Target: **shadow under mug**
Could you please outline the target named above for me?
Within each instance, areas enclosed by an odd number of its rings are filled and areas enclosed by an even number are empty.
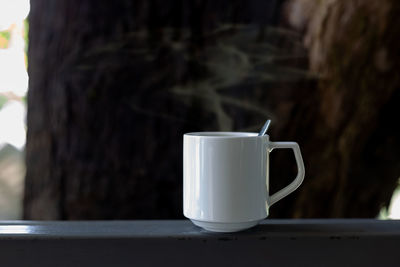
[[[243,230],[254,226],[267,217],[269,207],[298,188],[304,179],[305,171],[300,149],[296,142],[271,142],[268,135],[260,136],[256,133],[226,132],[197,132],[184,134],[184,148],[183,163],[184,175],[183,179],[184,197],[183,205],[184,216],[188,218],[196,225],[210,231],[221,232],[233,232]],[[269,155],[272,150],[279,148],[292,149],[294,153],[298,170],[297,176],[289,185],[270,196],[269,191]]]

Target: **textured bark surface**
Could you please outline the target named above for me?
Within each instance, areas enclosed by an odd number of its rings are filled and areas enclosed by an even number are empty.
[[[274,8],[274,1],[266,3],[262,1],[237,2],[225,1],[214,3],[203,1],[85,1],[78,2],[64,1],[36,0],[31,2],[29,58],[30,90],[28,97],[27,167],[24,217],[32,219],[182,218],[182,136],[184,132],[204,130],[258,129],[271,113],[266,107],[266,94],[263,87],[285,79],[285,73],[294,73],[290,76],[295,79],[299,74],[289,68],[280,68],[272,61],[287,60],[287,53],[269,41],[282,34],[278,31],[268,31],[266,24],[275,19],[270,13]]]
[[[320,75],[318,88],[308,101],[311,105],[301,105],[300,113],[292,119],[297,124],[287,127],[293,133],[289,138],[297,136],[302,145],[307,163],[307,178],[296,199],[294,213],[295,217],[375,217],[383,206],[387,206],[400,175],[400,157],[397,151],[400,146],[400,131],[395,122],[400,111],[400,78],[399,73],[400,59],[398,52],[400,28],[400,20],[399,16],[400,6],[399,1],[363,1],[351,0],[319,1],[295,0],[302,8],[306,17],[295,21],[307,21],[305,42],[309,50],[311,69]]]
[[[27,168],[24,217],[28,219],[93,219],[182,218],[182,136],[184,132],[203,130],[226,130],[257,131],[267,118],[272,118],[271,140],[297,140],[302,148],[307,174],[303,185],[297,192],[275,205],[271,210],[271,217],[375,217],[382,205],[387,204],[400,173],[397,131],[393,122],[393,115],[399,112],[396,103],[400,100],[397,56],[396,51],[399,21],[395,15],[399,5],[393,0],[370,8],[367,1],[322,1],[307,21],[306,36],[312,70],[322,78],[317,82],[305,69],[305,51],[301,44],[302,36],[287,30],[267,27],[280,11],[274,1],[108,1],[66,1],[36,0],[31,3],[29,47],[30,88],[28,98]],[[271,168],[271,188],[280,189],[294,176],[294,162],[287,152],[273,152]]]

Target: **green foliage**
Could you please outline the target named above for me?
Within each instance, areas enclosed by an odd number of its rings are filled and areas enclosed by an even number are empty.
[[[390,219],[389,214],[388,208],[386,207],[382,207],[382,208],[379,213],[377,217],[377,219],[383,220],[387,220]]]
[[[8,45],[10,38],[11,35],[9,31],[5,30],[7,31],[0,31],[0,48],[7,48],[8,46]]]
[[[0,94],[0,111],[4,105],[8,100],[8,98]]]
[[[9,31],[7,30],[5,31],[0,31],[0,36],[1,36],[7,40],[9,41],[11,35]]]
[[[26,107],[27,105],[27,94],[25,95],[21,98],[22,102]]]
[[[28,46],[29,42],[28,43],[29,39],[29,23],[28,19],[25,19],[24,22],[24,32],[25,48],[25,52],[27,53]]]

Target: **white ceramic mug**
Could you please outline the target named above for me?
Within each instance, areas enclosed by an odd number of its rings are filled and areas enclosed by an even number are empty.
[[[300,150],[298,144],[294,142],[271,142],[268,135],[260,136],[256,133],[224,132],[198,132],[184,134],[184,154],[183,158],[184,176],[184,215],[195,224],[209,231],[222,232],[233,232],[249,228],[257,224],[268,216],[269,207],[298,188],[304,179],[305,170]],[[297,176],[290,184],[273,195],[269,196],[269,153],[275,148],[289,148],[293,150],[297,164],[298,170]]]

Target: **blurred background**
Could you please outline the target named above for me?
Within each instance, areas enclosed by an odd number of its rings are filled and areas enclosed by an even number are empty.
[[[182,134],[193,131],[259,131],[267,118],[272,120],[270,135],[272,140],[297,141],[301,147],[306,167],[305,181],[297,191],[275,205],[270,211],[271,218],[400,218],[400,196],[398,186],[400,175],[400,131],[396,119],[400,111],[400,57],[398,53],[400,28],[400,3],[394,0],[291,0],[211,1],[203,0],[101,1],[0,0],[0,220],[25,219],[69,220],[84,219],[182,219]],[[295,162],[290,152],[275,150],[271,156],[271,191],[276,191],[289,183],[296,173]]]
[[[27,43],[28,25],[27,18],[30,7],[28,0],[19,0],[15,1],[7,0],[0,0],[0,220],[22,219],[22,205],[25,169],[24,153],[26,138],[26,95],[28,87],[27,60]]]

